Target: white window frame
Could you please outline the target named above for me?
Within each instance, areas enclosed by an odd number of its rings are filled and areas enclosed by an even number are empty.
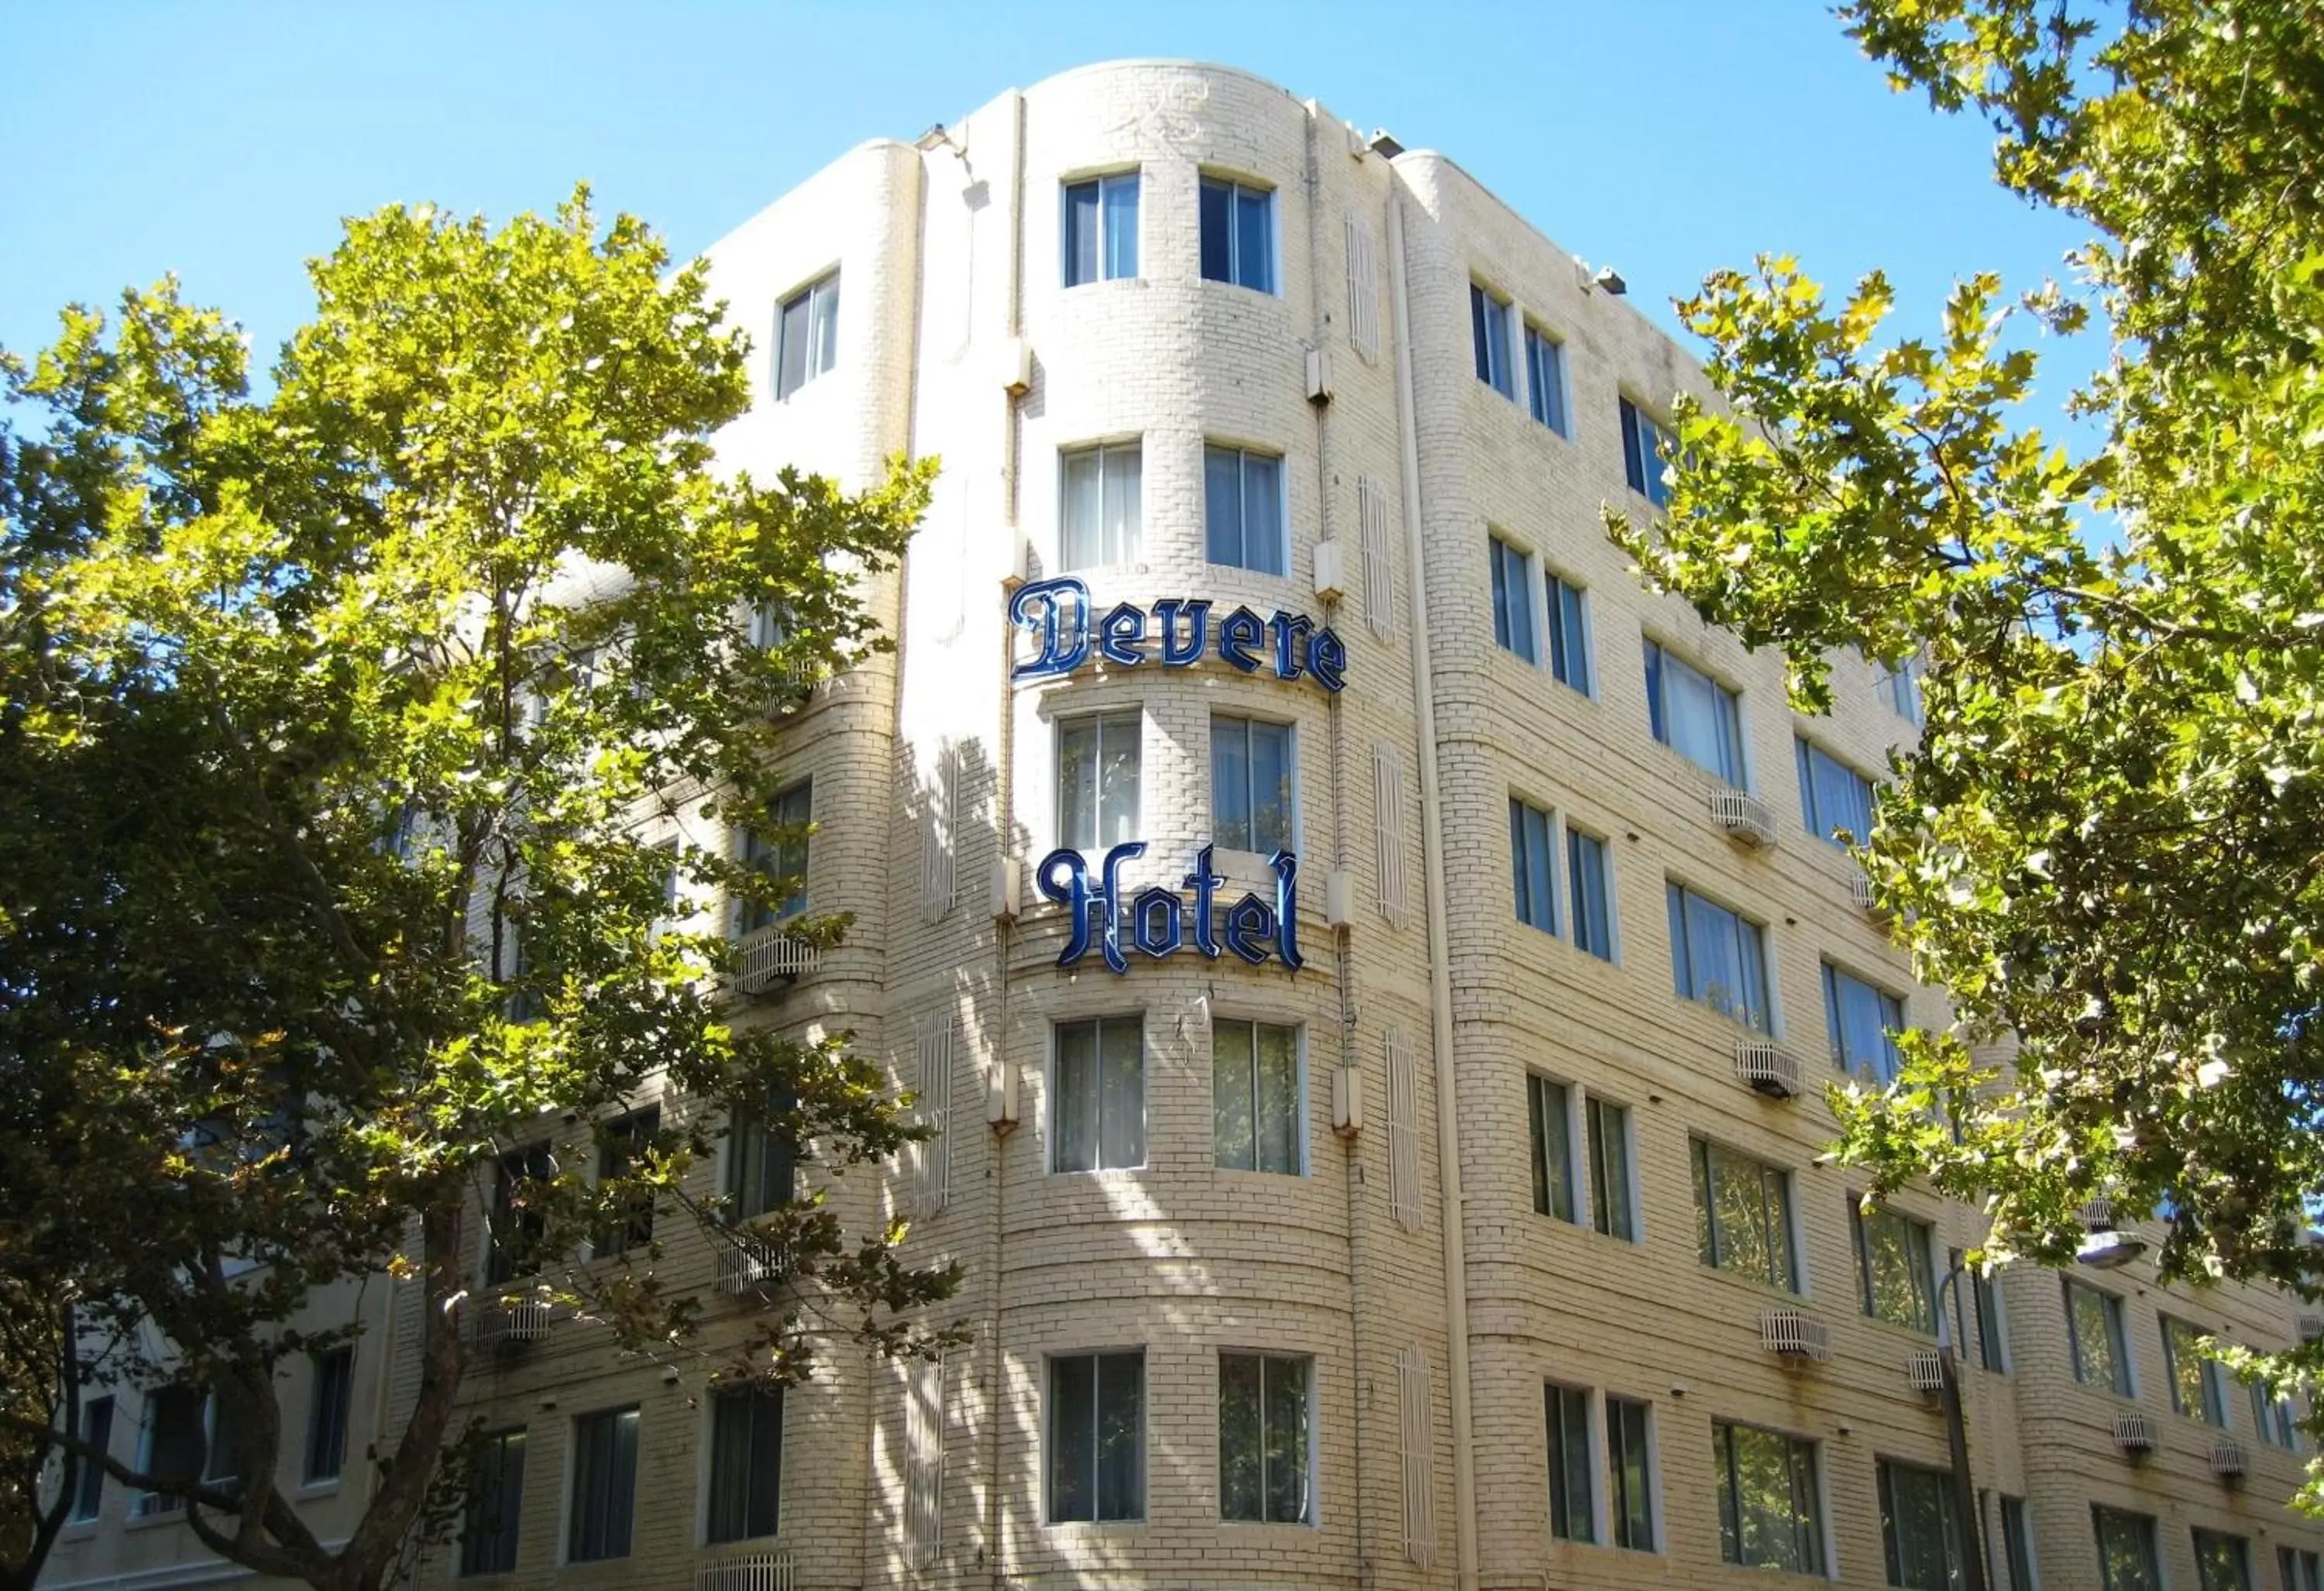
[[[1151,1444],[1153,1398],[1152,1356],[1147,1344],[1118,1344],[1043,1353],[1041,1359],[1038,1452],[1041,1529],[1086,1531],[1144,1528],[1151,1522],[1153,1478]],[[1056,1520],[1053,1490],[1054,1366],[1057,1361],[1135,1354],[1141,1361],[1139,1440],[1141,1507],[1137,1517],[1121,1519]]]
[[[1058,235],[1061,290],[1067,290],[1110,281],[1139,280],[1145,264],[1143,238],[1144,202],[1141,166],[1135,166],[1083,172],[1062,178],[1059,182]],[[1112,275],[1107,270],[1111,233],[1106,205],[1109,187],[1126,179],[1138,187],[1131,246],[1134,268],[1127,276]],[[1072,278],[1074,236],[1071,226],[1071,194],[1074,189],[1093,185],[1098,191],[1095,274],[1079,281]]]
[[[831,344],[828,363],[815,363],[819,350],[814,340],[817,319],[817,302],[827,290],[835,299],[839,291],[841,271],[835,263],[778,298],[771,387],[777,403],[788,402],[821,377],[836,368],[839,336],[836,307],[830,308]],[[806,326],[809,343],[799,382],[786,390],[783,384],[783,372],[788,342],[786,324],[790,308],[804,299],[807,305]]]
[[[1133,827],[1142,820],[1145,765],[1143,744],[1145,716],[1142,704],[1133,702],[1128,705],[1059,714],[1052,720],[1049,744],[1052,764],[1049,779],[1051,816],[1050,832],[1057,847],[1067,846],[1067,822],[1063,785],[1065,761],[1063,741],[1069,728],[1084,724],[1099,725],[1099,765],[1103,767],[1106,720],[1130,720],[1120,727],[1134,729],[1138,738],[1139,755],[1136,812],[1132,817]],[[1102,827],[1102,802],[1093,814],[1093,833]],[[1095,849],[1101,855],[1106,847],[1101,836]]]
[[[1231,1356],[1305,1361],[1307,1368],[1304,1418],[1305,1426],[1306,1494],[1303,1522],[1233,1519],[1225,1516],[1223,1495],[1216,1497],[1217,1522],[1224,1529],[1248,1528],[1314,1531],[1322,1525],[1321,1508],[1319,1413],[1320,1406],[1320,1356],[1313,1353],[1224,1344],[1213,1354],[1214,1395],[1213,1412],[1214,1422],[1218,1420],[1223,1388],[1223,1357]],[[1224,1430],[1214,1428],[1222,1467],[1223,1462]]]
[[[1058,570],[1063,573],[1136,567],[1144,557],[1143,524],[1143,433],[1062,445],[1057,450],[1056,530]],[[1139,508],[1136,526],[1127,538],[1137,545],[1125,550],[1125,556],[1114,562],[1078,563],[1072,561],[1067,521],[1071,500],[1067,479],[1071,459],[1089,455],[1096,457],[1099,474],[1098,524],[1095,528],[1102,558],[1104,532],[1104,484],[1110,454],[1136,454],[1139,461]]]
[[[1519,364],[1524,373],[1526,407],[1528,416],[1552,434],[1570,442],[1572,438],[1573,418],[1566,339],[1549,331],[1540,321],[1527,315],[1522,317],[1519,337]],[[1536,341],[1554,350],[1557,382],[1554,397],[1561,424],[1552,422],[1542,411],[1547,406],[1536,401],[1536,365],[1530,353]]]
[[[1309,1031],[1305,1022],[1284,1019],[1281,1013],[1265,1014],[1226,1006],[1216,1010],[1212,1018],[1213,1078],[1212,1144],[1214,1171],[1251,1177],[1294,1177],[1304,1179],[1311,1175]],[[1216,1163],[1215,1082],[1217,1023],[1222,1020],[1245,1023],[1254,1027],[1268,1026],[1290,1029],[1293,1033],[1296,1098],[1296,1145],[1298,1164],[1291,1173],[1224,1167]]]
[[[1471,343],[1471,371],[1481,386],[1521,409],[1525,400],[1518,368],[1520,348],[1513,330],[1522,318],[1513,298],[1472,273],[1469,279]],[[1488,369],[1484,373],[1475,371],[1475,354],[1481,350],[1488,354]],[[1499,382],[1491,378],[1496,371],[1502,376]]]
[[[1287,455],[1279,450],[1213,437],[1204,437],[1204,500],[1203,520],[1204,561],[1210,566],[1238,569],[1251,574],[1288,579],[1292,567],[1292,531],[1289,496],[1290,483]],[[1276,466],[1275,491],[1277,557],[1282,566],[1279,570],[1264,569],[1250,563],[1227,563],[1210,558],[1210,528],[1209,467],[1212,453],[1233,454],[1237,458],[1239,493],[1250,459],[1270,460]],[[1248,524],[1241,529],[1246,556],[1250,544]]]
[[[1305,854],[1300,723],[1295,719],[1242,710],[1238,704],[1213,704],[1205,719],[1205,759],[1210,763],[1208,790],[1211,824],[1214,839],[1219,822],[1217,769],[1213,750],[1215,726],[1221,719],[1279,727],[1287,731],[1289,780],[1288,842],[1285,848],[1296,854]],[[1229,854],[1265,858],[1269,852],[1228,847],[1220,840],[1219,848]]]
[[[1280,189],[1264,181],[1230,171],[1204,169],[1197,170],[1196,239],[1197,280],[1241,289],[1271,297],[1281,298],[1283,276],[1280,241],[1281,216]],[[1229,189],[1228,276],[1222,279],[1204,276],[1201,268],[1201,192],[1205,184],[1217,184]],[[1252,286],[1242,279],[1239,216],[1241,197],[1246,194],[1264,197],[1268,216],[1268,285],[1263,288]]]
[[[1139,1009],[1102,1011],[1084,1015],[1053,1016],[1047,1026],[1045,1063],[1043,1173],[1045,1177],[1104,1177],[1141,1173],[1151,1166],[1153,1158],[1151,1073],[1153,1058],[1147,1033],[1147,1010]],[[1142,1139],[1145,1152],[1135,1166],[1060,1169],[1056,1164],[1062,1130],[1058,1111],[1059,1030],[1065,1025],[1100,1025],[1100,1064],[1105,1024],[1136,1022],[1139,1035]],[[1102,1117],[1099,1128],[1102,1142]]]

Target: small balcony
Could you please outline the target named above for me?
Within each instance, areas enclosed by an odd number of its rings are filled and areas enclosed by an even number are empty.
[[[473,1326],[475,1346],[486,1352],[503,1355],[512,1355],[547,1338],[554,1320],[548,1302],[530,1299],[505,1303],[495,1298],[484,1297],[475,1306]]]
[[[779,923],[750,933],[739,943],[736,979],[741,991],[756,996],[781,991],[820,967],[821,948],[798,936],[788,924]]]
[[[2214,1439],[2210,1455],[2210,1465],[2215,1476],[2224,1481],[2236,1481],[2244,1477],[2248,1466],[2248,1454],[2243,1444],[2232,1437],[2221,1435]]]
[[[1776,829],[1773,813],[1766,804],[1743,790],[1729,787],[1714,790],[1708,798],[1711,819],[1738,842],[1752,848],[1772,847],[1775,842]]]
[[[2136,1457],[2151,1453],[2155,1448],[2157,1439],[2155,1424],[2151,1416],[2142,1412],[2125,1410],[2117,1412],[2115,1419],[2115,1439],[2116,1446],[2126,1455]]]
[[[1786,1099],[1798,1096],[1805,1086],[1799,1061],[1782,1047],[1764,1038],[1746,1036],[1735,1040],[1734,1062],[1737,1079],[1769,1099]]]
[[[1764,1348],[1790,1364],[1827,1363],[1831,1357],[1830,1328],[1796,1308],[1782,1307],[1763,1311],[1760,1321]]]
[[[794,1568],[790,1552],[779,1548],[739,1555],[697,1566],[695,1591],[794,1591]]]
[[[780,1282],[789,1270],[781,1252],[774,1246],[754,1236],[733,1233],[718,1250],[717,1289],[723,1293],[736,1295],[753,1293]]]

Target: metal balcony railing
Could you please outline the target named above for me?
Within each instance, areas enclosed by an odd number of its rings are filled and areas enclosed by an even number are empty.
[[[1734,1062],[1737,1079],[1757,1091],[1775,1099],[1789,1099],[1800,1094],[1805,1085],[1798,1060],[1777,1044],[1763,1038],[1739,1037],[1735,1041]]]
[[[1772,810],[1761,800],[1740,789],[1724,788],[1713,791],[1708,799],[1711,819],[1739,842],[1755,847],[1768,847],[1775,843],[1775,824]]]
[[[794,1568],[791,1555],[788,1549],[779,1548],[737,1556],[697,1566],[695,1591],[794,1591]]]
[[[1789,1361],[1826,1363],[1831,1356],[1829,1327],[1794,1308],[1785,1307],[1765,1311],[1760,1320],[1764,1348]]]

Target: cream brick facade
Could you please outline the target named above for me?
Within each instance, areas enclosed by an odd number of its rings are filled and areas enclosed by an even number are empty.
[[[790,1585],[1692,1587],[1766,1584],[1722,1560],[1713,1421],[1770,1427],[1815,1444],[1826,1578],[1886,1585],[1877,1463],[1946,1464],[1943,1421],[1905,1375],[1930,1336],[1866,1316],[1847,1207],[1861,1182],[1813,1162],[1834,1128],[1821,1100],[1824,962],[1903,994],[1916,1025],[1947,1018],[1850,894],[1852,862],[1800,823],[1795,733],[1868,770],[1913,731],[1846,660],[1830,719],[1799,721],[1784,703],[1779,664],[1638,588],[1598,526],[1600,502],[1646,508],[1627,485],[1617,406],[1708,389],[1681,349],[1441,154],[1376,151],[1322,107],[1237,71],[1176,62],[1089,67],[994,101],[920,148],[879,142],[852,152],[712,249],[714,290],[762,343],[763,400],[725,438],[724,462],[762,475],[790,463],[862,485],[897,452],[943,458],[936,502],[900,575],[869,590],[899,648],[844,673],[792,721],[790,766],[814,781],[813,904],[857,916],[849,944],[752,1010],[760,1020],[849,1031],[917,1088],[922,1037],[950,1034],[936,1166],[834,1184],[850,1219],[912,1213],[911,1254],[967,1267],[957,1309],[976,1339],[943,1366],[940,1422],[914,1430],[908,1374],[835,1340],[786,1408],[779,1537],[705,1547],[706,1414],[691,1384],[621,1364],[577,1325],[470,1381],[480,1413],[530,1433],[517,1571],[486,1583],[773,1591],[777,1563]],[[2007,1371],[1966,1371],[1971,1454],[1996,1588],[2007,1586],[1997,1498],[2024,1498],[2043,1587],[2097,1587],[2093,1504],[2151,1514],[2169,1586],[2194,1588],[2193,1527],[2246,1537],[2254,1586],[2278,1586],[2276,1550],[2324,1550],[2324,1532],[2283,1507],[2301,1459],[2262,1440],[2242,1388],[2228,1386],[2227,1427],[2250,1460],[2239,1484],[2214,1476],[2214,1430],[2170,1411],[2157,1311],[2259,1347],[2290,1340],[2292,1305],[2247,1289],[2185,1296],[2137,1266],[2086,1280],[2122,1299],[2136,1398],[2077,1384],[2056,1274],[2021,1267],[2000,1278]],[[1213,831],[1208,718],[1220,711],[1294,724],[1305,971],[1196,956],[1058,968],[1065,917],[1033,889],[1029,863],[1057,845],[1056,721],[1101,709],[1141,715],[1138,884],[1175,885]],[[1065,678],[1011,680],[1028,646],[1004,615],[1016,580],[1061,569],[1061,449],[1134,439],[1142,448],[1142,547],[1132,566],[1084,571],[1094,612],[1177,595],[1312,615],[1347,642],[1345,691],[1223,668],[1085,667]],[[1146,1355],[1141,1522],[1046,1523],[1046,1371],[1050,1356],[1137,1348]],[[1550,1382],[1651,1405],[1653,1550],[1578,1544],[1551,1535],[1543,1388]],[[1221,1521],[1220,1352],[1312,1358],[1312,1524]],[[1665,883],[1677,880],[1765,923],[1775,1037],[1808,1076],[1800,1098],[1773,1101],[1736,1081],[1736,1023],[1673,994]],[[1145,1164],[1052,1175],[1055,1024],[1092,1016],[1135,1017],[1144,1031]],[[1527,1075],[1628,1108],[1637,1240],[1534,1213]],[[1302,1035],[1302,1175],[1215,1168],[1211,1034],[1225,1017],[1296,1025]],[[1708,816],[1714,779],[1650,734],[1640,648],[1648,638],[1738,692],[1748,786],[1776,815],[1772,847],[1739,846]],[[1702,1264],[1689,1154],[1702,1136],[1786,1170],[1803,1284],[1797,1297]],[[1514,918],[1508,801],[1515,795],[1606,843],[1615,955],[1603,961]],[[641,1410],[634,1550],[621,1560],[563,1566],[574,1417],[633,1402]],[[1585,591],[1594,689],[1584,695],[1494,643],[1488,535]],[[1205,563],[1204,443],[1280,455],[1290,537],[1287,577]],[[1470,327],[1472,281],[1563,344],[1569,440],[1476,377]],[[48,1585],[124,1587],[205,1583],[180,1525],[120,1529],[120,1498],[57,1553]],[[1140,178],[1135,278],[1061,286],[1063,183],[1134,170]],[[1273,291],[1203,280],[1197,197],[1204,175],[1272,192]],[[776,306],[830,270],[841,281],[836,366],[778,402],[770,381]],[[1762,1347],[1762,1311],[1789,1304],[1830,1329],[1830,1360],[1794,1368]],[[1910,1190],[1895,1203],[1933,1228],[1937,1266],[1982,1236],[1976,1212]],[[390,1407],[410,1397],[412,1368],[383,1319],[362,1360]],[[916,1456],[941,1466],[936,1534],[917,1540],[907,1476]],[[2135,1403],[2158,1430],[2152,1457],[2126,1458],[2114,1419]],[[709,1292],[714,1256],[673,1240],[666,1274]],[[1322,542],[1346,550],[1345,594],[1327,605],[1313,579]],[[1334,1132],[1334,1074],[1362,1099],[1360,1127]],[[711,1336],[741,1329],[742,1303],[710,1292]],[[1369,579],[1360,497],[1387,509]],[[1346,876],[1347,924],[1326,922],[1330,875]],[[1015,1130],[987,1127],[989,1098],[1014,1094]],[[1389,1078],[1391,1052],[1412,1057],[1408,1113]],[[416,1564],[416,1584],[456,1578],[441,1551]],[[1310,400],[1309,354],[1329,361],[1329,400]],[[1222,855],[1234,897],[1260,859]],[[1003,875],[1018,879],[1021,911],[995,915]]]

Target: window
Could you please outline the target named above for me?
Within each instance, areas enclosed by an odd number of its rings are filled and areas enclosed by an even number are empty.
[[[303,1479],[309,1484],[338,1479],[343,1469],[351,1404],[354,1346],[345,1345],[309,1356],[311,1394],[308,1415]]]
[[[513,1571],[516,1566],[523,1484],[526,1434],[521,1429],[487,1433],[479,1439],[469,1473],[460,1546],[459,1572],[463,1577]]]
[[[2277,1552],[2282,1591],[2324,1591],[2324,1558],[2314,1552],[2282,1547]]]
[[[2133,1395],[2130,1366],[2124,1335],[2121,1301],[2116,1297],[2069,1276],[2061,1278],[2076,1381],[2085,1384],[2107,1388],[2124,1396]]]
[[[599,1130],[597,1175],[599,1187],[639,1175],[659,1124],[659,1108],[650,1107],[605,1123]],[[650,1190],[629,1190],[621,1201],[628,1215],[613,1215],[592,1237],[592,1254],[599,1257],[622,1254],[651,1243],[654,1222],[653,1200]]]
[[[2243,1537],[2197,1528],[2191,1531],[2200,1591],[2253,1591],[2246,1540]]]
[[[2093,1505],[2093,1517],[2103,1591],[2163,1591],[2152,1516]]]
[[[788,1094],[769,1100],[761,1108],[737,1108],[729,1114],[725,1190],[732,1220],[747,1220],[791,1202],[796,1195],[796,1145],[781,1121],[796,1105]]]
[[[1532,324],[1526,325],[1524,336],[1525,354],[1529,409],[1533,418],[1563,437],[1571,437],[1566,410],[1564,357],[1562,343]]]
[[[2254,1424],[2262,1442],[2291,1451],[2295,1448],[2294,1412],[2290,1398],[2272,1395],[2264,1384],[2255,1382],[2248,1384]],[[2319,1591],[2324,1591],[2324,1586],[2319,1586]]]
[[[1923,709],[1920,682],[1925,671],[1924,662],[1916,657],[1893,667],[1884,666],[1875,687],[1877,698],[1899,716],[1917,725],[1923,722]]]
[[[1145,1163],[1146,1140],[1142,1016],[1130,1016],[1058,1025],[1056,1030],[1055,1117],[1051,1170],[1054,1173],[1138,1167]]]
[[[205,1462],[200,1476],[205,1484],[238,1494],[240,1485],[238,1471],[240,1424],[244,1415],[242,1406],[231,1393],[222,1396],[220,1389],[213,1388],[204,1404],[208,1423]]]
[[[1545,1387],[1550,1492],[1550,1526],[1553,1536],[1561,1540],[1592,1543],[1596,1539],[1591,1428],[1591,1394],[1587,1391],[1546,1384]]]
[[[1135,711],[1062,721],[1057,727],[1058,763],[1057,810],[1060,843],[1065,847],[1088,853],[1135,839],[1139,823],[1142,717]]]
[[[1144,1518],[1144,1384],[1142,1350],[1052,1358],[1049,1363],[1047,1517],[1050,1522],[1136,1521]]]
[[[1812,1442],[1754,1427],[1714,1421],[1714,1463],[1718,1476],[1722,1559],[1729,1563],[1813,1575],[1824,1573],[1816,1451]]]
[[[1131,279],[1138,275],[1139,173],[1132,171],[1065,185],[1064,190],[1063,285],[1069,288],[1103,280]]]
[[[1675,992],[1682,998],[1697,1000],[1746,1025],[1765,1032],[1772,1031],[1765,961],[1764,932],[1760,925],[1674,882],[1666,889]]]
[[[1286,724],[1214,714],[1212,720],[1213,838],[1220,848],[1267,854],[1294,849],[1294,729]]]
[[[1849,1204],[1857,1249],[1862,1308],[1866,1315],[1933,1335],[1936,1326],[1930,1227],[1885,1207],[1867,1211],[1852,1198]]]
[[[1202,278],[1273,293],[1273,192],[1221,179],[1205,178],[1201,180],[1199,198],[1200,259]]]
[[[207,1448],[204,1397],[199,1390],[179,1383],[154,1388],[146,1394],[143,1409],[144,1422],[138,1458],[138,1468],[158,1479],[185,1484],[202,1478]],[[183,1497],[157,1492],[143,1494],[136,1510],[142,1516],[174,1513],[186,1506]]]
[[[2000,1375],[2009,1369],[2006,1338],[2001,1295],[1992,1278],[1980,1271],[1971,1273],[1972,1292],[1978,1325],[1980,1362],[1985,1369]]]
[[[1594,689],[1589,648],[1589,633],[1583,608],[1583,591],[1554,574],[1545,573],[1545,609],[1550,667],[1554,679],[1588,696]]]
[[[1515,909],[1517,921],[1553,935],[1558,932],[1554,879],[1554,825],[1550,814],[1512,796],[1508,809],[1515,887]]]
[[[835,271],[805,288],[783,302],[779,314],[776,394],[778,400],[786,400],[808,382],[834,368],[835,362],[839,276]]]
[[[2037,1591],[2032,1541],[2023,1498],[2005,1495],[2000,1498],[2000,1514],[2004,1555],[2007,1568],[2010,1591]]]
[[[100,1511],[106,1471],[95,1458],[80,1457],[76,1460],[74,1495],[69,1518],[76,1522],[97,1519]],[[115,1409],[115,1399],[108,1395],[91,1399],[81,1411],[81,1439],[99,1454],[108,1452]]]
[[[1619,399],[1619,418],[1627,479],[1630,489],[1644,495],[1657,508],[1668,506],[1668,488],[1664,477],[1665,467],[1676,456],[1675,440],[1665,428],[1638,409],[1629,399]]]
[[[573,1473],[567,1545],[567,1561],[581,1562],[622,1558],[630,1554],[634,1508],[639,1409],[634,1406],[590,1413],[575,1420]]]
[[[2218,1426],[2226,1425],[2225,1396],[2219,1365],[2205,1356],[2199,1345],[2203,1332],[2190,1322],[2167,1316],[2160,1316],[2165,1372],[2174,1412]]]
[[[531,1145],[502,1154],[496,1168],[493,1213],[489,1223],[486,1284],[493,1287],[531,1273],[545,1226],[540,1213],[528,1207],[527,1182],[549,1180],[556,1175],[556,1164],[547,1145]]]
[[[1295,1027],[1221,1018],[1213,1024],[1213,1083],[1216,1165],[1223,1169],[1303,1174],[1299,1036]]]
[[[1651,729],[1655,738],[1735,787],[1746,784],[1738,699],[1736,694],[1649,639],[1645,643],[1645,661]]]
[[[1577,1219],[1570,1115],[1570,1091],[1565,1085],[1537,1075],[1527,1074],[1527,1087],[1532,1148],[1534,1206],[1536,1212],[1570,1222]]]
[[[1471,321],[1477,378],[1505,398],[1515,400],[1514,379],[1510,364],[1509,302],[1473,280],[1471,289]]]
[[[1645,1402],[1609,1395],[1605,1400],[1607,1457],[1613,1546],[1629,1550],[1654,1551],[1656,1546],[1651,1480],[1650,1410]]]
[[[1914,1591],[1952,1591],[1965,1569],[1950,1473],[1882,1459],[1877,1465],[1877,1483],[1888,1585]]]
[[[1801,737],[1794,737],[1803,814],[1806,830],[1812,836],[1837,845],[1868,843],[1872,831],[1875,793],[1872,781]]]
[[[712,1397],[706,1533],[709,1543],[720,1544],[775,1535],[779,1530],[783,1431],[783,1392],[781,1387],[751,1387],[715,1392]]]
[[[1206,551],[1208,562],[1279,575],[1288,573],[1288,556],[1284,520],[1282,457],[1227,446],[1207,446],[1204,453]]]
[[[1699,1137],[1691,1141],[1699,1256],[1703,1264],[1792,1292],[1801,1291],[1794,1245],[1788,1173]]]
[[[1492,606],[1496,644],[1531,663],[1539,663],[1534,621],[1531,557],[1497,536],[1489,538]]]
[[[1132,442],[1074,449],[1062,454],[1061,561],[1065,569],[1113,566],[1136,563],[1141,547],[1141,445]]]
[[[1223,1353],[1220,1356],[1220,1515],[1226,1520],[1303,1524],[1312,1522],[1311,1497],[1310,1430],[1312,1359],[1298,1357]]]
[[[1821,967],[1827,1015],[1828,1036],[1833,1065],[1885,1086],[1895,1081],[1901,1060],[1892,1035],[1904,1027],[1902,1000],[1826,963]]]
[[[1635,1193],[1628,1135],[1629,1110],[1592,1097],[1585,1101],[1586,1142],[1592,1202],[1593,1225],[1599,1232],[1628,1241],[1636,1241]]]
[[[1576,948],[1606,961],[1612,959],[1612,938],[1605,846],[1603,840],[1569,826],[1567,832],[1567,858],[1572,941]]]
[[[806,881],[811,855],[810,840],[804,831],[812,820],[812,780],[801,782],[777,795],[767,805],[767,828],[787,832],[773,839],[753,828],[744,831],[742,861],[747,868],[772,880],[791,880],[793,892],[773,907],[751,900],[742,904],[740,932],[746,936],[773,927],[806,911],[807,901]]]

